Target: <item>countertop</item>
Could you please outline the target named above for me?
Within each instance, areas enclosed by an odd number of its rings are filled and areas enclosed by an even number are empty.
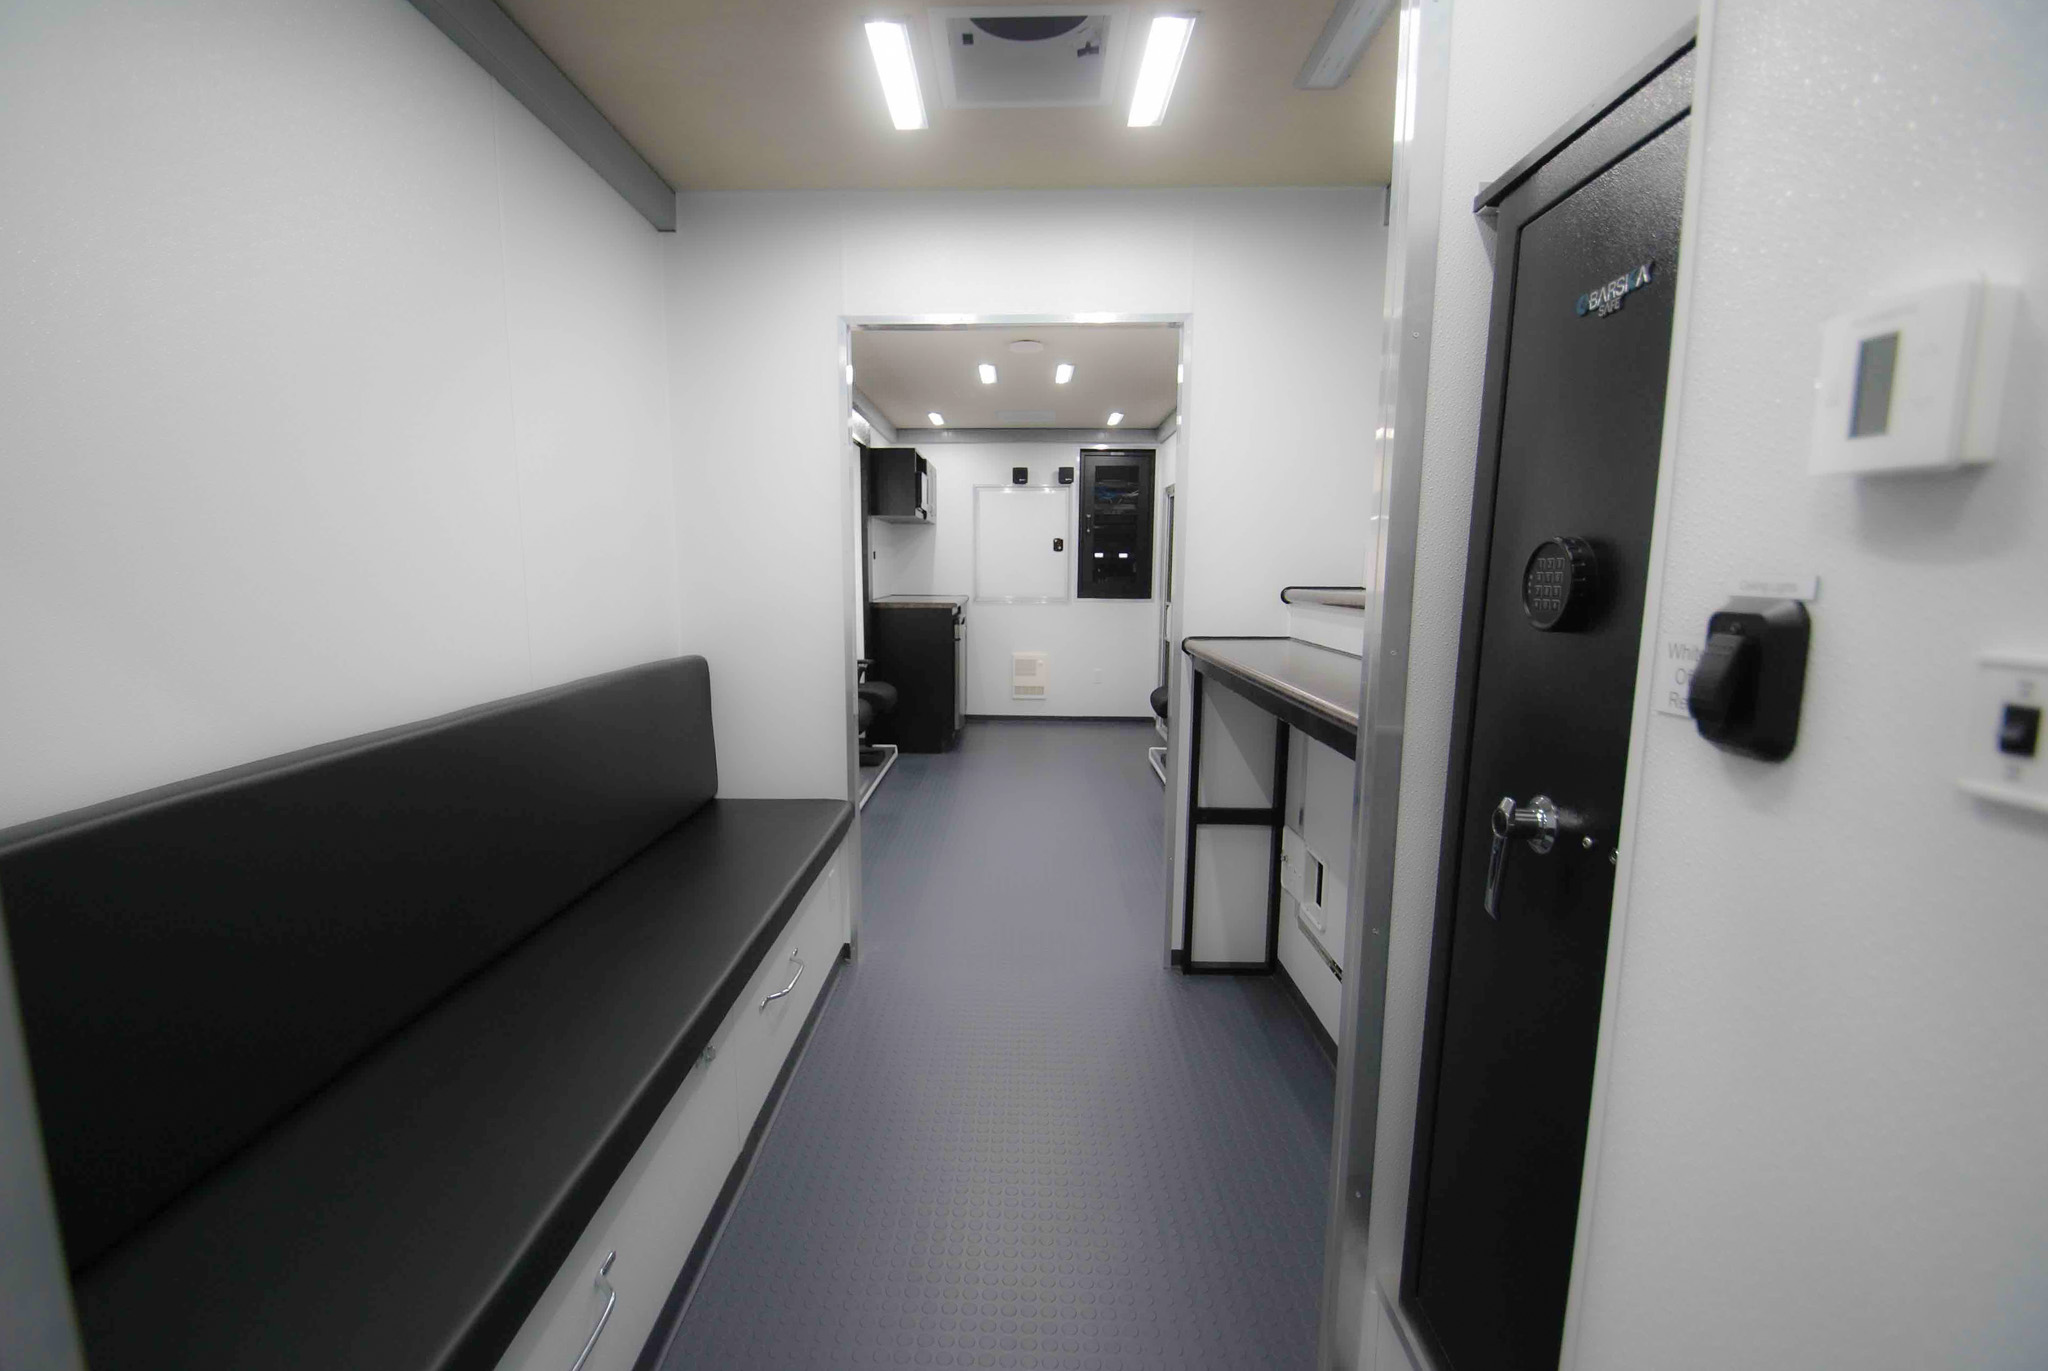
[[[928,595],[889,595],[876,598],[870,602],[875,608],[950,608],[964,610],[970,598],[966,596]]]
[[[1357,656],[1296,639],[1272,637],[1190,637],[1182,645],[1198,669],[1296,727],[1349,755],[1355,755],[1361,700],[1361,659]]]

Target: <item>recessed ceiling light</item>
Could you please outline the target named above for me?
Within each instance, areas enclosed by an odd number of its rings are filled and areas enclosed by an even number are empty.
[[[919,130],[928,126],[910,43],[908,23],[893,21],[871,21],[866,23],[865,30],[893,125],[899,131]]]
[[[1108,415],[1107,422],[1108,426],[1116,426],[1120,424],[1125,416],[1122,411],[1113,411]]]
[[[945,422],[941,414],[934,411],[927,414],[928,420],[933,427],[943,427]]]
[[[1055,384],[1064,385],[1071,381],[1075,369],[1073,364],[1063,362],[1056,365],[1054,376]]]
[[[980,382],[985,385],[992,385],[996,383],[998,378],[996,369],[993,364],[984,362],[977,365]]]
[[[1195,21],[1192,15],[1162,15],[1153,18],[1127,120],[1130,127],[1151,127],[1162,123]]]
[[[1024,355],[1035,354],[1043,350],[1044,345],[1041,341],[1028,339],[1019,339],[1011,342],[1008,346],[1010,353]]]

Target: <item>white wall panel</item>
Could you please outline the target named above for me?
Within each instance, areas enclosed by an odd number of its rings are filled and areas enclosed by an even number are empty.
[[[675,483],[685,650],[710,660],[722,792],[730,796],[846,796],[848,663],[844,483],[847,437],[838,399],[840,249],[835,196],[803,194],[682,196],[672,268],[669,323],[673,384]]]
[[[659,432],[665,400],[643,354],[659,318],[640,302],[660,293],[655,236],[574,160],[537,150],[526,114],[407,4],[53,2],[10,5],[0,20],[0,172],[8,186],[0,249],[0,407],[9,417],[0,493],[0,823],[29,818],[234,763],[507,694],[584,668],[673,653],[675,589],[663,536],[586,511],[561,519],[587,492],[559,477],[522,500],[520,451],[541,475],[541,427],[581,428],[589,485],[639,481],[620,504],[665,506],[669,479],[656,463],[619,457],[616,409],[636,408],[635,432]],[[546,288],[566,255],[611,281],[602,303]],[[577,378],[529,345],[554,330],[578,331],[591,362]],[[548,605],[572,567],[602,566],[571,598],[606,603],[578,625]],[[507,230],[508,206],[547,207],[545,222]],[[535,274],[508,281],[508,251]]]
[[[748,699],[719,718],[721,773],[729,793],[841,795],[846,787],[844,582],[837,320],[845,315],[1133,313],[1194,314],[1194,413],[1176,471],[1188,520],[1214,469],[1219,490],[1189,556],[1208,570],[1186,582],[1187,632],[1279,632],[1278,588],[1291,581],[1356,579],[1368,544],[1362,503],[1371,429],[1349,423],[1375,408],[1377,316],[1384,235],[1378,189],[951,193],[684,193],[670,306],[683,584],[717,587],[685,607],[685,644],[710,655],[718,680],[745,679]],[[757,538],[771,493],[775,557],[767,557]],[[1213,403],[1219,421],[1207,430],[1200,415]]]
[[[1157,685],[1158,601],[1075,600],[1070,579],[1067,602],[1050,604],[969,603],[966,712],[977,715],[1150,717],[1149,692]],[[1009,486],[1012,467],[1026,466],[1034,486],[1056,484],[1058,466],[1079,467],[1079,449],[1039,443],[931,445],[924,450],[937,475],[936,522],[927,526],[872,522],[876,594],[973,594],[974,494],[978,486]],[[1036,649],[1051,653],[1051,692],[1042,702],[1011,699],[1011,654]],[[1070,504],[1066,535],[1070,556],[1078,550],[1079,498]]]
[[[2048,181],[2048,11],[2028,3],[1834,5],[1721,0],[1712,13],[1709,81],[1674,451],[1659,626],[1696,642],[1735,578],[1778,566],[1820,576],[1799,746],[1782,766],[1744,761],[1707,746],[1684,720],[1646,714],[1629,857],[1605,1117],[1585,1246],[1578,1367],[2040,1367],[2048,1358],[2048,1070],[2039,1047],[2048,1037],[2048,823],[1967,799],[1954,789],[1974,654],[1991,646],[2048,645],[2048,470],[2043,470]],[[1811,477],[1806,468],[1820,324],[1874,295],[1979,271],[2022,288],[2026,318],[1999,465],[1928,481]]]
[[[923,313],[1044,314],[1089,312],[1180,313],[1191,307],[1193,221],[1201,212],[1185,192],[1108,191],[1084,192],[875,193],[843,196],[844,311],[854,315]]]
[[[567,680],[673,652],[679,628],[667,401],[665,241],[576,155],[503,90],[494,87],[504,178],[504,226],[511,393],[534,677],[537,683]]]

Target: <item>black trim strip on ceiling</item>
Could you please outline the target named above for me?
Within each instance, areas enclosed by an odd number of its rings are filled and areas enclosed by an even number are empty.
[[[674,232],[676,225],[675,191],[516,22],[492,0],[410,0],[413,5],[592,168],[659,231]]]

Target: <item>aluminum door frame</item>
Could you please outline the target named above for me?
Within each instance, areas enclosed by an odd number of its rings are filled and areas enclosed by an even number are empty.
[[[1379,475],[1368,512],[1377,531],[1367,582],[1352,849],[1338,1038],[1337,1088],[1317,1365],[1323,1371],[1351,1371],[1360,1366],[1366,1328],[1384,1301],[1373,1288],[1369,1244],[1406,708],[1407,682],[1434,311],[1437,247],[1445,150],[1452,0],[1400,0],[1393,175],[1388,191],[1388,256],[1381,326],[1382,350],[1375,458]]]

